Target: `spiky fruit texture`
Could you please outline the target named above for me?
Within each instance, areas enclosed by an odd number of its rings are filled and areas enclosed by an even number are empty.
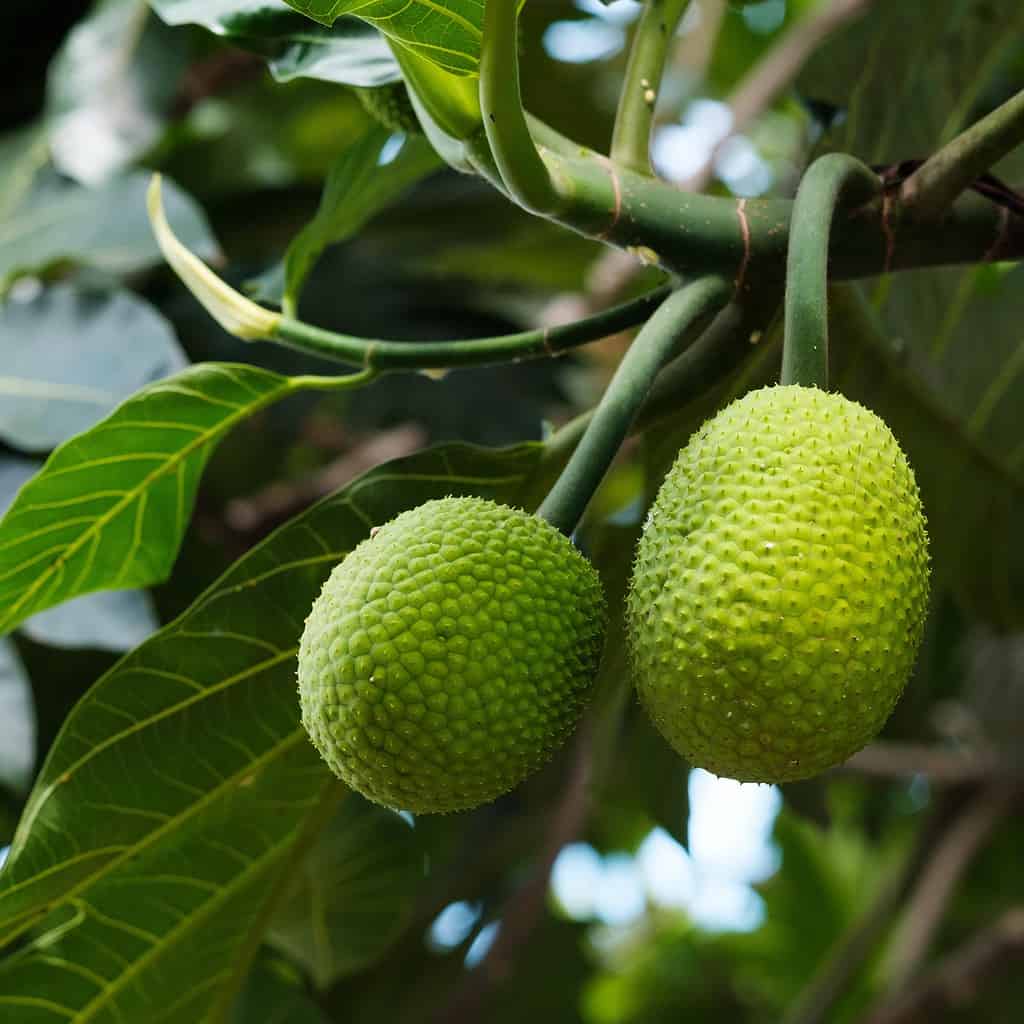
[[[543,520],[487,500],[465,497],[430,501],[398,516],[353,550],[330,575],[307,620],[297,660],[303,724],[328,765],[345,783],[379,804],[420,813],[454,811],[474,807],[506,793],[546,760],[571,732],[590,692],[603,644],[605,609],[599,575],[565,537]]]
[[[364,109],[380,124],[392,131],[413,134],[420,134],[422,130],[403,80],[371,88],[359,88],[355,90]]]
[[[741,781],[778,782],[807,778],[844,760],[874,736],[887,719],[910,674],[922,634],[929,589],[929,560],[925,521],[913,473],[891,431],[876,415],[842,396],[799,386],[778,386],[750,392],[704,425],[679,455],[657,496],[640,541],[626,609],[633,672],[641,701],[665,738],[691,764]]]

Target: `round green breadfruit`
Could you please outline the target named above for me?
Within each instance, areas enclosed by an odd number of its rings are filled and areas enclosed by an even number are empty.
[[[640,700],[665,738],[691,764],[737,780],[775,783],[809,777],[846,759],[875,735],[887,719],[910,674],[922,633],[929,592],[929,559],[925,519],[913,473],[891,431],[876,415],[842,396],[800,386],[778,386],[750,392],[703,425],[679,455],[656,498],[639,544],[626,606],[630,657]]]
[[[410,134],[421,134],[422,130],[403,80],[381,86],[355,89],[357,96],[367,113],[379,123],[390,130]]]
[[[298,682],[304,727],[329,766],[347,785],[384,806],[420,813],[464,810],[498,798],[543,764],[573,729],[590,692],[603,645],[605,606],[599,576],[569,540],[546,521],[478,497],[433,500],[398,516],[357,547],[332,572],[307,619],[298,654]]]

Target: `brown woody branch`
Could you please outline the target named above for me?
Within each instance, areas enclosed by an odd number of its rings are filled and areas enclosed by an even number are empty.
[[[863,1024],[927,1024],[946,1011],[961,1009],[976,999],[990,982],[1009,971],[1024,958],[1024,907],[1015,907],[1004,913],[994,924],[977,935],[927,973],[920,982],[868,1015]]]

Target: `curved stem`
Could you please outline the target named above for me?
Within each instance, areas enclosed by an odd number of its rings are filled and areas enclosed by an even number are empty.
[[[479,98],[486,133],[495,162],[511,197],[528,211],[542,215],[556,212],[562,204],[547,167],[541,158],[531,136],[522,105],[519,81],[517,42],[518,0],[486,0],[480,61]]]
[[[633,39],[613,130],[610,154],[612,160],[641,174],[650,174],[649,145],[657,98],[670,46],[676,29],[691,0],[647,0]]]
[[[717,277],[706,277],[681,288],[666,299],[642,329],[621,362],[572,457],[536,514],[567,534],[572,533],[625,438],[660,369],[677,354],[684,341],[691,339],[729,300],[731,292],[725,281]]]
[[[476,339],[417,342],[367,339],[340,334],[283,317],[276,324],[269,338],[290,347],[335,361],[376,370],[439,369],[494,364],[555,355],[643,323],[671,291],[667,286],[582,320],[557,327],[541,328],[508,335]]]
[[[940,149],[909,177],[902,187],[901,194],[909,213],[923,220],[942,218],[957,197],[1002,158],[1024,142],[1024,89]]]
[[[854,158],[844,154],[828,154],[812,164],[801,182],[792,211],[787,258],[784,346],[781,383],[827,388],[828,378],[828,305],[827,298],[829,247],[832,223],[838,204],[849,199],[852,205],[860,205],[875,197],[881,189],[880,181],[871,170]]]

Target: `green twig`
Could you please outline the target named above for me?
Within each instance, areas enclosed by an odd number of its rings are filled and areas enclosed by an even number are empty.
[[[479,95],[485,130],[492,154],[510,196],[528,211],[541,215],[556,213],[562,204],[547,167],[541,158],[529,130],[521,100],[517,45],[518,0],[486,0],[480,61]]]
[[[495,364],[556,355],[575,347],[595,341],[644,322],[671,291],[664,286],[635,299],[573,323],[556,327],[535,329],[508,335],[476,339],[415,342],[367,339],[340,334],[287,318],[280,318],[269,338],[284,345],[338,362],[377,370],[422,369],[438,369]]]
[[[791,219],[787,260],[784,345],[781,380],[783,384],[797,384],[826,388],[828,380],[828,310],[827,293],[830,235],[837,205],[848,200],[854,207],[867,202],[879,194],[880,182],[876,175],[856,159],[844,154],[829,154],[814,162],[804,176],[796,196]]]
[[[642,174],[650,174],[649,145],[657,98],[670,46],[676,29],[691,0],[647,0],[636,29],[628,61],[613,130],[610,155],[614,162]]]
[[[683,343],[696,337],[698,327],[703,327],[729,300],[732,291],[722,278],[707,277],[690,284],[673,293],[658,309],[645,325],[622,360],[572,457],[537,513],[566,534],[572,533],[625,438],[660,369],[677,354]]]
[[[958,196],[1002,158],[1024,142],[1024,89],[940,149],[908,178],[901,188],[901,196],[909,213],[920,220],[937,220],[943,216]]]

